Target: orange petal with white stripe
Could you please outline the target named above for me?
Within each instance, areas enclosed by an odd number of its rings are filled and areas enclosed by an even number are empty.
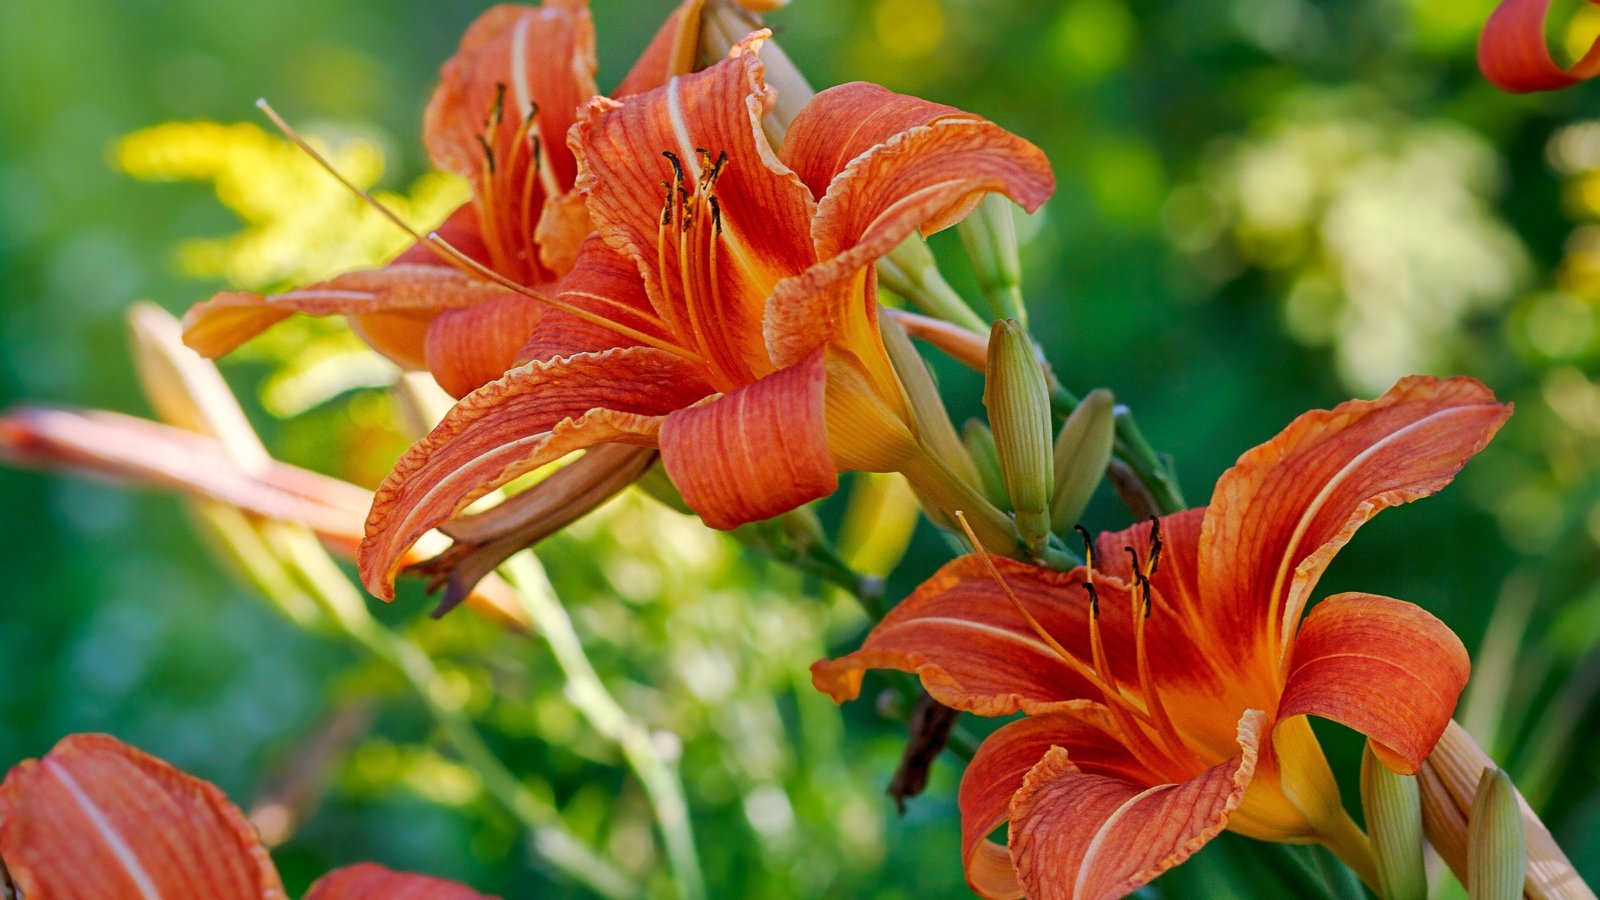
[[[1006,725],[983,741],[963,774],[959,794],[963,835],[963,857],[969,886],[978,894],[991,900],[1019,898],[1023,895],[1007,848],[990,840],[990,835],[1011,817],[1012,801],[1028,773],[1055,747],[1065,748],[1073,764],[1082,771],[1138,783],[1152,780],[1147,771],[1123,746],[1112,721],[1101,706],[1084,701],[1079,708],[1046,715],[1027,717]]]
[[[13,768],[0,786],[0,855],[23,897],[65,900],[98,900],[111,897],[205,897],[220,900],[282,900],[286,895],[267,853],[242,813],[214,786],[106,735],[82,734],[66,737],[41,760],[28,760]]]
[[[859,650],[838,659],[819,661],[812,666],[813,685],[840,703],[857,697],[866,668],[891,668],[918,674],[928,692],[945,705],[983,715],[1008,715],[1022,710],[1039,715],[1101,694],[1082,668],[1075,667],[1035,630],[997,584],[981,556],[969,555],[948,563],[897,606],[871,632]],[[1062,573],[991,555],[990,559],[1019,603],[1052,641],[1080,661],[1092,659],[1089,643],[1089,607],[1080,572]],[[1107,616],[1099,619],[1108,657],[1121,665],[1133,656],[1133,643],[1124,626],[1125,616]],[[1101,579],[1102,601],[1109,605],[1110,579]]]
[[[657,315],[682,346],[693,348],[711,364],[714,385],[725,391],[773,372],[761,331],[764,301],[780,278],[799,273],[814,261],[808,237],[813,205],[810,192],[774,155],[758,123],[771,99],[757,54],[764,31],[735,47],[734,56],[698,73],[671,78],[663,87],[617,101],[597,99],[588,104],[570,138],[580,157],[579,186],[587,193],[589,210],[599,235],[638,266]]]
[[[669,353],[648,348],[629,348],[524,364],[462,399],[435,429],[404,454],[376,492],[359,558],[363,582],[376,597],[392,598],[392,582],[409,548],[425,533],[462,511],[468,504],[516,478],[571,451],[606,442],[654,445],[663,415],[690,405],[711,393],[694,366]]]
[[[490,898],[456,882],[412,873],[397,872],[373,863],[362,863],[333,870],[312,884],[303,900],[490,900]]]
[[[1036,900],[1096,900],[1122,897],[1180,863],[1223,830],[1254,776],[1266,716],[1259,711],[1249,711],[1240,719],[1238,731],[1239,754],[1182,783],[1150,786],[1080,770],[1065,747],[1053,747],[1025,778],[1012,803],[1009,845],[1018,880],[1025,893]]]
[[[1518,93],[1557,90],[1600,75],[1600,40],[1593,44],[1577,62],[1564,67],[1555,62],[1548,48],[1545,23],[1552,0],[1502,0],[1485,25],[1478,47],[1479,66],[1489,81],[1504,90]]]
[[[1329,597],[1312,608],[1297,636],[1278,717],[1282,719],[1306,713],[1335,720],[1370,737],[1376,755],[1390,768],[1403,774],[1414,774],[1446,728],[1470,673],[1470,660],[1459,638],[1440,620],[1413,604],[1371,594],[1349,593]]]
[[[1483,385],[1467,377],[1445,380],[1416,376],[1404,379],[1376,401],[1358,400],[1301,415],[1270,441],[1245,453],[1219,480],[1206,513],[1200,543],[1199,597],[1228,598],[1230,602],[1208,602],[1200,608],[1218,651],[1234,659],[1239,672],[1265,672],[1275,685],[1309,595],[1331,559],[1362,525],[1381,510],[1430,495],[1448,484],[1467,461],[1486,445],[1512,412]]]
[[[444,310],[466,308],[506,294],[504,289],[453,268],[419,263],[397,263],[384,268],[346,273],[328,281],[276,295],[263,295],[245,292],[223,292],[190,308],[183,317],[184,342],[203,356],[221,357],[294,313],[314,315],[390,316],[419,322],[422,334],[433,316]],[[418,359],[422,358],[420,339],[414,352],[393,351],[387,355]]]
[[[774,362],[785,366],[808,351],[821,334],[852,347],[870,347],[876,343],[875,304],[860,285],[866,269],[914,232],[932,233],[957,222],[988,192],[1004,193],[1032,213],[1054,192],[1054,180],[1045,156],[1036,146],[982,118],[865,84],[852,84],[822,92],[798,116],[785,142],[784,158],[796,166],[813,190],[825,184],[811,229],[818,264],[778,284],[765,313],[767,340]],[[828,153],[834,144],[856,151],[833,176],[828,173],[842,158]]]

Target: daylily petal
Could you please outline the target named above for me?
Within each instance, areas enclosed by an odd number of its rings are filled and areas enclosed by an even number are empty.
[[[821,105],[820,122],[808,124],[797,145],[805,149],[825,138],[809,136],[833,123],[834,129],[846,128],[877,105],[888,107],[861,137],[876,137],[879,129],[916,122],[919,116],[932,118],[902,129],[850,159],[819,201],[811,232],[819,264],[779,284],[768,304],[765,320],[767,345],[775,363],[785,366],[824,336],[858,348],[876,343],[875,306],[857,285],[865,270],[913,232],[932,233],[957,222],[988,192],[1004,193],[1032,213],[1054,191],[1054,180],[1042,150],[980,117],[945,112],[948,108],[911,100],[868,85],[819,94],[811,106]],[[815,158],[825,150],[796,150],[816,179],[832,162]],[[848,130],[838,139],[853,140]]]
[[[66,469],[123,482],[173,490],[191,498],[217,502],[249,514],[308,527],[331,552],[353,561],[364,535],[363,525],[373,494],[350,483],[268,459],[255,466],[244,466],[227,445],[212,437],[118,413],[24,407],[0,415],[0,459],[12,464]],[[483,580],[466,602],[493,619],[524,629],[530,624],[504,582],[494,576]],[[436,551],[443,536],[431,533],[418,549],[403,557],[400,565],[409,565]]]
[[[662,415],[702,399],[709,391],[694,368],[676,356],[649,348],[631,348],[526,364],[513,369],[460,401],[434,430],[405,453],[377,491],[359,556],[363,582],[376,597],[392,597],[392,581],[406,551],[418,538],[488,492],[571,451],[602,442],[654,443]]]
[[[1312,608],[1296,640],[1278,718],[1310,713],[1337,721],[1369,736],[1380,761],[1401,774],[1414,774],[1447,725],[1470,672],[1470,661],[1459,639],[1443,622],[1411,603],[1368,594],[1348,593],[1327,598]]]
[[[698,73],[676,77],[661,88],[617,102],[598,98],[587,105],[570,139],[580,156],[579,184],[587,193],[590,213],[605,242],[637,263],[656,313],[686,346],[692,342],[722,377],[715,385],[724,392],[774,370],[762,341],[761,304],[779,279],[802,271],[814,261],[806,236],[813,205],[809,191],[774,156],[758,124],[770,98],[756,54],[762,32],[734,49],[734,56]],[[678,183],[677,169],[663,153],[673,154],[684,179]],[[806,354],[798,354],[783,365],[797,363]],[[725,152],[728,159],[718,168],[716,160]],[[664,193],[663,180],[676,186]],[[670,193],[673,207],[663,211]]]
[[[672,342],[652,308],[638,269],[632,261],[611,249],[596,235],[583,241],[572,269],[555,288],[557,299],[562,303],[588,311],[601,318],[668,343]],[[632,337],[561,309],[551,308],[546,311],[528,342],[517,354],[518,363],[637,345],[638,341]]]
[[[1226,827],[1229,814],[1237,807],[1253,777],[1266,716],[1254,710],[1245,713],[1238,725],[1238,755],[1182,783],[1152,787],[1079,770],[1066,749],[1054,748],[1029,772],[1013,801],[1010,849],[1020,884],[1033,900],[1089,900],[1124,896],[1187,858]]]
[[[548,0],[539,6],[500,4],[482,13],[464,33],[457,53],[441,68],[441,79],[425,112],[424,140],[435,166],[473,180],[483,175],[484,153],[480,139],[498,101],[502,105],[500,135],[512,134],[534,103],[538,109],[536,127],[542,146],[542,164],[553,168],[556,183],[570,185],[576,169],[563,141],[579,103],[599,93],[593,78],[596,68],[592,19],[583,0]]]
[[[498,377],[517,363],[517,356],[529,339],[548,307],[536,299],[515,293],[505,293],[467,308],[443,311],[428,326],[425,348],[427,367],[441,387],[458,399]]]
[[[706,0],[685,0],[669,15],[613,94],[617,99],[646,92],[665,85],[672,77],[692,72],[696,64],[701,31],[700,18]]]
[[[1448,484],[1458,470],[1490,440],[1512,411],[1481,384],[1465,377],[1443,381],[1421,376],[1404,379],[1377,401],[1349,401],[1330,411],[1313,411],[1300,416],[1272,440],[1246,453],[1220,478],[1207,511],[1200,543],[1200,592],[1206,598],[1236,598],[1235,602],[1208,602],[1203,609],[1219,647],[1237,661],[1256,660],[1268,673],[1282,668],[1308,595],[1330,560],[1362,524],[1382,509],[1427,496]]]
[[[712,528],[728,529],[783,513],[833,492],[837,485],[837,468],[829,450],[825,408],[827,373],[825,351],[819,350],[806,361],[753,382],[705,404],[669,414],[661,431],[662,463],[687,504]]]
[[[1547,91],[1566,87],[1600,74],[1600,42],[1593,44],[1580,60],[1565,68],[1555,63],[1550,54],[1545,37],[1545,22],[1552,0],[1502,0],[1485,25],[1478,48],[1478,63],[1485,76],[1498,87],[1511,92]]]
[[[416,323],[419,339],[433,316],[444,310],[469,307],[506,294],[503,288],[453,268],[419,263],[398,263],[379,269],[351,272],[322,283],[276,295],[263,295],[245,292],[223,292],[190,308],[183,317],[184,342],[205,357],[221,357],[293,313],[322,316],[342,314],[369,320],[381,329],[384,318],[397,318]],[[422,341],[416,340],[414,351],[408,351],[406,342],[381,341],[387,354],[403,365],[412,362],[420,364]]]
[[[29,898],[190,897],[278,900],[286,896],[273,865],[243,814],[214,786],[106,735],[80,734],[65,738],[42,759],[25,761],[11,770],[0,788],[0,854],[21,893]]]
[[[362,863],[334,870],[313,883],[303,900],[487,900],[488,895],[481,894],[459,883],[417,874],[397,872],[373,863]]]
[[[779,153],[780,159],[799,176],[816,197],[824,196],[832,180],[858,156],[912,128],[930,125],[944,118],[981,121],[980,117],[949,106],[898,93],[868,82],[854,82],[830,88],[817,94],[795,118],[790,125]]]
[[[565,227],[540,229],[547,204],[569,193],[577,167],[564,141],[578,104],[597,93],[592,19],[583,0],[552,0],[539,6],[499,5],[482,14],[464,34],[459,50],[441,69],[441,80],[425,112],[424,141],[437,166],[472,180],[484,240],[496,271],[525,284],[551,280],[561,272],[548,264],[570,258],[579,237]],[[547,254],[538,244],[540,237],[556,237],[562,244]]]
[[[813,685],[840,703],[857,697],[866,668],[888,668],[917,673],[929,693],[946,705],[983,715],[1007,715],[1023,709],[1034,715],[1050,712],[1079,699],[1101,697],[1099,690],[1049,645],[1024,619],[991,576],[982,558],[971,554],[947,564],[884,617],[854,654],[812,664]],[[1089,610],[1080,572],[1061,573],[991,556],[1008,587],[1043,630],[1079,659],[1088,660]],[[1130,659],[1133,647],[1122,628],[1109,620],[1122,617],[1102,616],[1108,654],[1113,661]],[[1101,580],[1102,603],[1109,605],[1104,593],[1115,587]]]
[[[959,791],[963,833],[963,855],[968,883],[976,893],[988,898],[1018,898],[1022,897],[1008,849],[987,839],[1011,815],[1012,800],[1027,775],[1053,747],[1066,748],[1073,764],[1083,771],[1138,783],[1150,780],[1149,772],[1123,747],[1110,716],[1097,704],[1084,703],[1078,708],[1054,714],[1027,717],[1002,727],[983,742],[966,768]]]

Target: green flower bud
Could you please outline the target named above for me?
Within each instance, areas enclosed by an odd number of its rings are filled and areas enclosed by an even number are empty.
[[[1051,512],[1052,529],[1059,534],[1067,534],[1079,520],[1106,472],[1113,448],[1115,433],[1114,402],[1111,392],[1101,389],[1087,394],[1064,423],[1055,444],[1053,458],[1055,478]]]
[[[984,400],[995,439],[1000,469],[1016,521],[1017,532],[1035,558],[1042,556],[1050,534],[1050,501],[1055,479],[1051,436],[1052,420],[1047,379],[1031,342],[1013,319],[995,323],[990,339]]]
[[[977,470],[984,494],[992,503],[1003,506],[1008,502],[1004,481],[1001,473],[997,448],[993,434],[984,423],[976,419],[966,421],[962,431],[962,441]]]
[[[1424,866],[1421,800],[1416,777],[1394,773],[1376,759],[1369,744],[1364,753],[1361,771],[1361,797],[1377,865],[1382,896],[1389,900],[1426,900],[1427,882]]]
[[[1020,290],[1020,263],[1011,201],[1001,194],[989,194],[970,215],[959,223],[958,229],[980,287],[987,299],[992,313],[996,319],[1015,318],[1026,330],[1027,318]]]
[[[1484,769],[1473,799],[1468,826],[1468,892],[1470,900],[1517,900],[1522,897],[1526,871],[1527,850],[1520,806],[1515,788],[1504,771],[1493,767]]]

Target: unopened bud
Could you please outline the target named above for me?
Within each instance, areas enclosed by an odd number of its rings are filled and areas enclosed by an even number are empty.
[[[991,332],[984,397],[998,452],[1000,468],[1015,517],[1018,534],[1034,555],[1042,555],[1050,533],[1050,501],[1055,479],[1051,435],[1052,422],[1047,381],[1031,341],[1014,320],[998,321]]]
[[[1020,261],[1011,201],[1001,194],[988,194],[970,215],[959,223],[958,229],[980,288],[986,296],[993,316],[998,319],[1015,318],[1026,329],[1027,319],[1020,289]]]
[[[1376,860],[1382,896],[1389,900],[1424,900],[1427,895],[1427,882],[1424,867],[1421,805],[1416,777],[1394,773],[1380,762],[1368,744],[1363,757],[1361,772],[1361,797]]]
[[[1483,772],[1472,803],[1468,827],[1468,891],[1470,900],[1517,900],[1522,897],[1526,863],[1526,843],[1516,791],[1505,771],[1488,767]]]
[[[1471,886],[1471,849],[1475,803],[1485,770],[1494,769],[1495,763],[1466,730],[1452,720],[1419,771],[1424,828],[1427,839],[1463,883]],[[1511,788],[1520,812],[1520,825],[1526,847],[1526,869],[1522,892],[1532,900],[1591,900],[1595,897],[1537,815]]]
[[[1114,402],[1110,392],[1100,388],[1088,394],[1070,414],[1057,437],[1053,455],[1055,479],[1051,510],[1052,529],[1060,534],[1066,534],[1079,520],[1105,474],[1111,455],[1115,438]]]
[[[1007,494],[1000,466],[997,447],[993,434],[985,424],[975,418],[963,425],[962,440],[977,469],[982,488],[987,498],[993,503],[1004,506],[1007,502]]]

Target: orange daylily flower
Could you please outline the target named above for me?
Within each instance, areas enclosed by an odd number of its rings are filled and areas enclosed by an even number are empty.
[[[1470,668],[1463,645],[1445,625],[1413,604],[1359,592],[1328,597],[1301,618],[1317,581],[1337,550],[1376,512],[1441,489],[1492,436],[1511,412],[1477,381],[1406,379],[1381,398],[1305,414],[1221,476],[1210,504],[1098,539],[1089,566],[1064,573],[976,554],[951,562],[882,620],[857,652],[813,666],[814,684],[840,702],[858,696],[865,668],[892,668],[918,673],[930,695],[950,706],[988,716],[1028,713],[986,739],[965,773],[960,792],[967,878],[986,897],[1087,898],[1121,896],[1179,863],[1224,828],[1264,840],[1326,843],[1365,875],[1372,871],[1365,838],[1344,812],[1331,771],[1305,717],[1318,714],[1367,734],[1381,762],[1398,772],[1415,773],[1445,728]],[[1009,820],[1009,849],[988,840],[990,833]]]
[[[449,217],[436,233],[461,259],[426,241],[415,244],[384,268],[345,274],[321,283],[274,295],[227,291],[192,308],[185,318],[186,342],[206,356],[221,356],[293,313],[348,316],[354,329],[374,348],[405,368],[430,370],[441,386],[458,398],[511,368],[547,306],[522,291],[543,292],[571,268],[580,242],[592,231],[581,197],[572,189],[577,166],[565,139],[579,103],[596,95],[593,22],[585,0],[548,0],[540,6],[500,5],[485,12],[468,28],[455,55],[445,65],[425,114],[424,141],[434,165],[469,180],[473,198]],[[672,14],[618,90],[621,95],[647,90],[693,66],[702,0],[689,0]]]
[[[464,398],[430,435],[410,449],[378,491],[361,556],[363,581],[378,596],[388,596],[402,554],[422,531],[444,522],[484,493],[574,449],[608,442],[659,448],[665,468],[687,503],[712,527],[727,528],[775,515],[832,492],[840,470],[904,471],[915,484],[982,500],[921,444],[916,419],[880,336],[873,264],[915,230],[929,233],[958,221],[988,192],[1003,192],[1032,212],[1055,186],[1039,149],[977,116],[859,82],[818,94],[789,125],[781,148],[772,148],[759,123],[773,100],[758,55],[764,30],[736,45],[728,59],[638,96],[588,101],[570,137],[596,236],[586,241],[557,293],[566,308],[546,312],[523,356],[532,360]]]
[[[1557,90],[1600,75],[1600,42],[1596,42],[1577,62],[1564,67],[1556,63],[1550,54],[1545,35],[1545,22],[1552,0],[1502,0],[1485,25],[1478,47],[1478,59],[1481,70],[1490,81],[1504,90],[1517,93]]]
[[[77,734],[65,738],[40,760],[26,760],[10,770],[0,788],[0,858],[22,897],[67,900],[131,897],[206,898],[210,900],[282,900],[287,896],[267,851],[240,810],[215,786],[105,734]],[[417,874],[399,873],[369,862],[334,870],[313,884],[305,900],[484,900],[484,896],[459,884]]]

